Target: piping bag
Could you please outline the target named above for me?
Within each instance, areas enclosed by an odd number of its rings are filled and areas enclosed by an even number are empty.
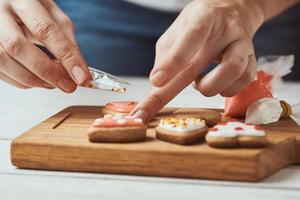
[[[130,84],[128,81],[118,77],[102,71],[94,68],[93,67],[89,67],[89,71],[91,74],[92,80],[87,81],[87,82],[82,85],[79,86],[89,88],[100,90],[110,91],[120,93],[125,93],[127,89],[127,88]],[[45,54],[47,54],[49,58],[53,60],[57,63],[60,63],[52,53],[45,47],[39,44],[35,44],[38,48],[42,50]]]
[[[253,124],[258,125],[267,124],[279,121],[281,119],[286,119],[290,117],[300,126],[300,103],[293,105],[291,105],[285,101],[274,98],[262,98],[251,104],[250,105],[247,110],[246,114],[245,121],[248,124]]]
[[[294,64],[294,55],[289,55],[285,56],[267,56],[259,58],[258,63],[257,78],[249,85],[243,90],[239,93],[233,97],[225,98],[225,103],[224,116],[240,118],[245,117],[248,107],[253,103],[263,98],[273,98],[273,90],[276,89],[282,80],[282,77],[290,73],[292,68]]]
[[[126,80],[122,79],[118,77],[102,71],[91,67],[89,67],[89,70],[91,74],[92,78],[92,80],[88,81],[84,84],[81,86],[83,87],[95,89],[100,90],[112,91],[113,92],[122,93],[126,92],[126,88],[131,84]]]

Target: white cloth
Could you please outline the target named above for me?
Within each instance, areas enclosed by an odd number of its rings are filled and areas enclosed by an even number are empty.
[[[185,5],[189,3],[192,0],[123,0],[125,1],[136,4],[142,6],[154,9],[166,11],[179,11],[183,9]]]

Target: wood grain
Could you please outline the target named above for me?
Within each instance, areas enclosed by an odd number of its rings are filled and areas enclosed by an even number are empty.
[[[56,128],[66,120],[71,114],[71,112],[68,112],[64,114],[65,115],[61,117],[52,127],[52,129],[55,129]]]
[[[14,165],[21,168],[42,169],[68,171],[97,172],[154,176],[215,179],[241,181],[259,181],[292,163],[300,162],[299,150],[300,138],[300,131],[293,121],[289,119],[280,121],[281,122],[266,126],[269,143],[268,148],[256,149],[233,149],[225,150],[212,148],[203,143],[187,146],[181,146],[160,141],[155,138],[154,129],[148,129],[147,134],[147,140],[143,142],[131,144],[94,144],[89,142],[86,130],[94,119],[101,116],[101,107],[81,106],[70,107],[55,115],[13,140],[11,147],[11,160]],[[68,112],[72,112],[71,116],[55,129],[51,128],[55,122]]]

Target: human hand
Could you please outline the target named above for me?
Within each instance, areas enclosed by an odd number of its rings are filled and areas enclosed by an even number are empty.
[[[75,39],[73,24],[70,19],[66,16],[52,0],[0,0],[0,79],[13,85],[20,88],[42,87],[43,88],[53,88],[57,87],[66,92],[71,92],[75,90],[77,86],[84,83],[91,76],[89,72],[86,64],[80,52]],[[57,58],[59,62],[50,59],[47,55],[34,45],[34,43],[39,43],[43,45]]]
[[[217,94],[224,96],[231,96],[235,94],[252,82],[256,75],[256,62],[252,40],[254,34],[264,20],[263,13],[259,6],[250,4],[251,1],[235,0],[195,0],[185,7],[178,17],[165,33],[161,36],[156,45],[156,56],[153,70],[150,75],[150,79],[154,87],[148,96],[142,101],[138,105],[131,113],[147,121],[153,116],[166,104],[188,85],[193,82],[194,87],[205,96],[213,96]],[[208,65],[217,60],[221,63],[205,76],[201,75]]]

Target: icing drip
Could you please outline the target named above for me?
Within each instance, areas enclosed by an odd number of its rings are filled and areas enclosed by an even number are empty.
[[[173,118],[165,118],[167,119],[163,119],[160,121],[159,128],[171,131],[179,132],[181,133],[190,132],[199,129],[204,128],[206,125],[204,120],[197,118],[185,118],[181,119]]]
[[[228,123],[218,124],[209,130],[208,135],[208,136],[215,137],[229,137],[246,136],[261,137],[265,136],[265,132],[261,127],[253,125],[246,124],[241,122],[226,122]]]

